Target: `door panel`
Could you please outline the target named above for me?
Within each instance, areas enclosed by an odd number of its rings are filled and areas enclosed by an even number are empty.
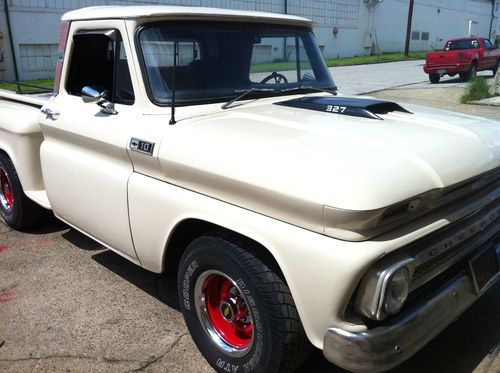
[[[488,69],[493,68],[496,63],[496,61],[494,57],[494,49],[492,49],[492,44],[491,46],[490,42],[485,39],[482,40],[483,45],[484,57],[484,64],[483,69]]]
[[[131,55],[129,44],[123,41],[126,31],[124,20],[72,22],[67,49],[68,55],[62,69],[62,85],[59,94],[44,107],[39,121],[45,138],[41,148],[42,171],[49,200],[56,215],[65,221],[137,263],[137,259],[129,226],[127,188],[129,179],[133,172],[133,166],[127,151],[127,146],[138,124],[138,112],[134,102],[134,93],[137,89],[129,76],[134,64],[126,57]],[[101,92],[106,91],[108,100],[115,102],[116,115],[103,113],[97,103],[84,103],[81,97],[81,91],[84,86],[91,86]]]
[[[49,200],[55,213],[64,220],[106,244],[121,251],[130,258],[136,258],[131,237],[128,217],[127,184],[133,169],[126,149],[130,134],[125,128],[131,128],[123,122],[125,117],[129,120],[133,120],[133,114],[129,108],[118,104],[119,115],[102,114],[96,104],[84,104],[80,98],[62,94],[51,105],[52,110],[60,113],[56,120],[42,116],[41,125],[45,138],[41,148],[42,169]]]

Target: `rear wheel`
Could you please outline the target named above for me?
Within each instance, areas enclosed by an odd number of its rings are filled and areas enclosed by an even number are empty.
[[[439,82],[440,80],[440,75],[438,74],[429,74],[429,79],[432,84],[435,84]]]
[[[500,59],[498,60],[497,61],[497,62],[494,68],[492,69],[493,75],[494,77],[497,73],[498,69],[500,66]]]
[[[182,311],[189,330],[198,348],[213,368],[220,372],[291,372],[307,357],[310,347],[288,287],[267,261],[260,259],[252,243],[240,242],[222,235],[214,235],[202,236],[191,243],[182,257],[178,274],[178,289]]]
[[[27,228],[34,225],[40,221],[43,209],[28,198],[25,195],[13,164],[9,157],[5,153],[0,153],[0,215],[8,225],[15,229],[20,229]]]

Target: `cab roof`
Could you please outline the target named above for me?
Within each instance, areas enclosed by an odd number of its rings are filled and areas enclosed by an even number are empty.
[[[111,19],[160,18],[164,19],[189,20],[235,21],[273,23],[303,26],[311,28],[313,24],[311,20],[302,17],[272,13],[252,11],[243,11],[227,9],[200,7],[176,6],[95,6],[76,10],[65,13],[62,17],[63,21]]]

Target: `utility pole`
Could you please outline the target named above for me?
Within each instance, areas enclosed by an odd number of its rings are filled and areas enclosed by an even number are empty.
[[[413,14],[414,0],[410,0],[409,5],[408,17],[407,24],[406,40],[404,54],[407,58],[409,54],[410,41],[411,33],[412,20]]]
[[[19,81],[19,76],[15,50],[12,34],[9,11],[9,6],[7,0],[4,0],[4,9],[6,20],[7,30],[10,44],[10,48],[11,50],[15,77],[15,81]]]

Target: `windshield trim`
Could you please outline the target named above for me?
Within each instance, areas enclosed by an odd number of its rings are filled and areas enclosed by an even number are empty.
[[[141,32],[152,27],[164,26],[166,21],[154,21],[141,25],[135,30],[134,41],[143,83],[147,95],[150,102],[159,107],[171,107],[173,102],[162,102],[157,100],[152,92],[149,78],[146,67],[146,63],[141,44],[140,37]],[[213,21],[207,21],[203,20],[195,23],[195,25],[201,25],[209,29],[213,23],[213,30],[220,30],[220,23],[230,24],[236,26],[240,25],[244,27],[250,25],[260,25],[274,29],[278,31],[308,32],[315,36],[313,30],[309,27],[295,25],[281,24],[263,23],[259,20],[252,22],[221,21],[216,23]],[[196,105],[220,103],[224,103],[240,94],[234,92],[227,95],[208,98],[194,99],[176,99],[174,106],[178,107]],[[259,98],[277,97],[282,96],[296,95],[298,94],[296,89],[300,89],[300,82],[297,82],[298,86],[289,90],[277,89],[267,92],[260,92]],[[173,21],[169,25],[176,23],[190,29],[194,26],[191,22],[188,26],[185,21]],[[334,80],[330,77],[333,86],[329,87],[317,87],[326,90],[338,90]],[[174,25],[172,29],[177,30]]]

